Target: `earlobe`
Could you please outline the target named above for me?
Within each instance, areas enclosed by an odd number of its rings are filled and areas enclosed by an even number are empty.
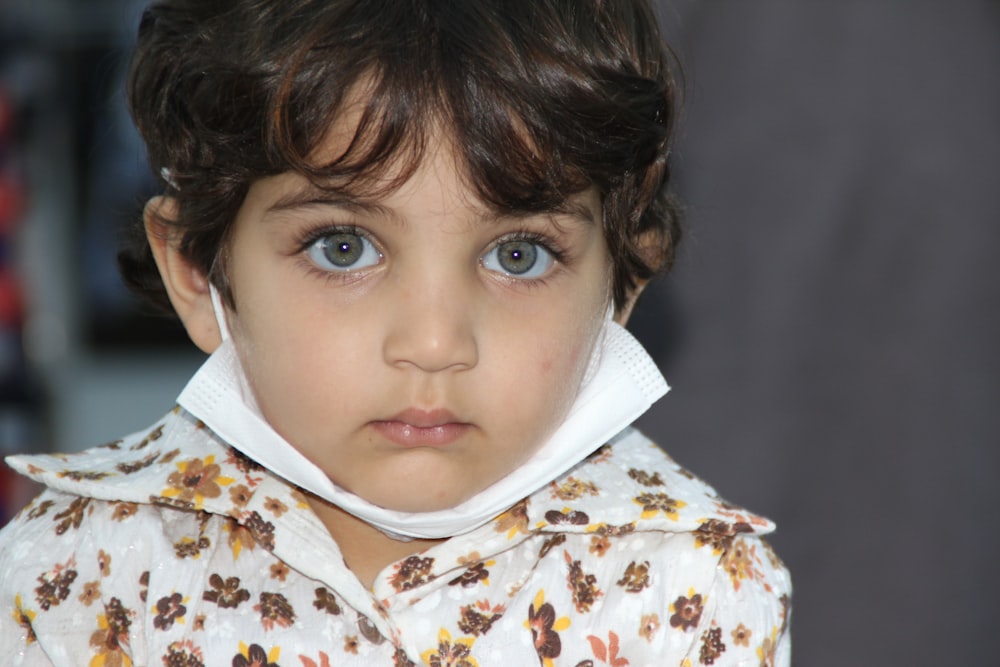
[[[179,251],[180,232],[171,222],[177,218],[177,202],[173,197],[157,196],[147,202],[143,212],[146,234],[162,280],[173,308],[181,320],[191,340],[204,352],[211,353],[220,345],[221,337],[211,300],[209,281],[202,271]]]

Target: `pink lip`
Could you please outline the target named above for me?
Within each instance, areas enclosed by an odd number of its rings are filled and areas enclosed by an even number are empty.
[[[450,411],[443,409],[429,411],[409,408],[386,420],[375,421],[370,424],[380,435],[393,442],[404,447],[438,447],[447,445],[455,441],[472,428],[471,424],[459,421]]]

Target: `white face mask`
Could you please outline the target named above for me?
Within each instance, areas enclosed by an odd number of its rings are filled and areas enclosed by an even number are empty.
[[[397,539],[448,537],[472,531],[573,467],[642,414],[669,389],[652,359],[631,335],[608,316],[592,352],[581,388],[563,423],[524,465],[454,508],[429,512],[412,513],[381,508],[335,485],[325,473],[273,430],[261,413],[238,358],[217,292],[212,286],[212,300],[223,341],[182,391],[177,402],[211,429],[218,437],[286,480],[334,504]]]

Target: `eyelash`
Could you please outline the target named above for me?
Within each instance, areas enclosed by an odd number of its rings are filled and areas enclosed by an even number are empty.
[[[521,241],[536,244],[551,254],[557,265],[565,266],[572,262],[569,253],[550,236],[529,230],[520,230],[507,233],[493,241],[487,248],[486,253],[505,243]],[[337,234],[350,234],[362,237],[379,249],[379,245],[366,230],[355,225],[347,224],[322,226],[308,230],[298,239],[295,254],[301,256],[315,243],[325,237]],[[307,259],[303,259],[311,271],[327,279],[344,280],[355,276],[353,272],[335,272],[325,271],[315,266]],[[510,277],[514,281],[525,286],[544,285],[550,275],[528,279]]]

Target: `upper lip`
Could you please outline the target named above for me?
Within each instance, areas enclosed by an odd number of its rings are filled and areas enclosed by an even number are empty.
[[[464,423],[459,419],[449,410],[442,408],[427,410],[412,407],[401,411],[384,421],[394,421],[404,423],[411,426],[421,428],[429,428],[441,426],[454,423]]]

